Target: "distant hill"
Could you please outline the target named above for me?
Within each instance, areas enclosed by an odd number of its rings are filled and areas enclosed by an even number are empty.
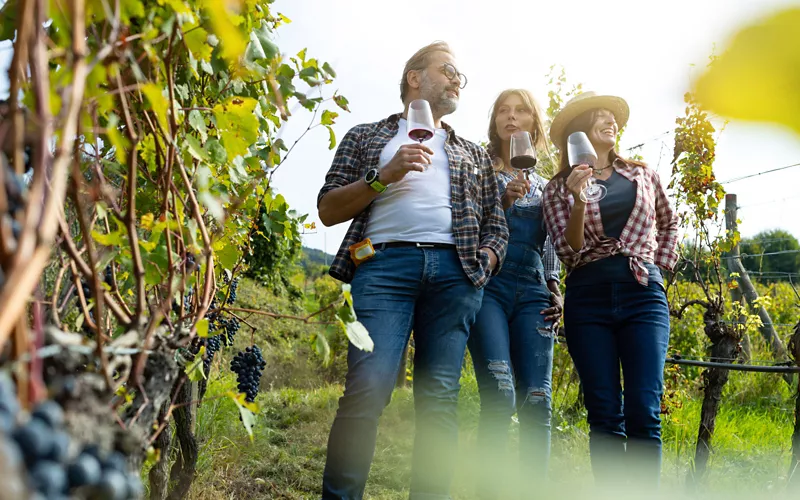
[[[320,250],[302,246],[302,254],[299,263],[307,272],[310,267],[315,267],[321,265],[330,265],[335,257]]]

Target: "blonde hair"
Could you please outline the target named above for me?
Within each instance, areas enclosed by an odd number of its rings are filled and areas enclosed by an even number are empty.
[[[530,91],[523,89],[508,89],[503,91],[499,94],[491,108],[490,119],[488,130],[489,142],[488,151],[493,160],[494,164],[496,170],[501,170],[505,167],[501,157],[501,140],[497,131],[496,120],[499,108],[508,97],[515,95],[519,97],[528,111],[533,115],[534,121],[532,129],[528,131],[531,135],[533,146],[537,151],[545,150],[550,155],[540,107]]]
[[[409,90],[409,86],[407,77],[409,72],[423,70],[430,64],[430,56],[436,52],[445,52],[451,55],[454,55],[448,44],[442,41],[436,41],[418,50],[406,63],[403,71],[403,75],[400,84],[400,97],[404,103]]]

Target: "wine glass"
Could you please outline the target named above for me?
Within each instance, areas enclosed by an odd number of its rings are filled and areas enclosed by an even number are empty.
[[[567,143],[569,166],[574,167],[582,164],[586,164],[593,168],[596,164],[597,160],[597,155],[586,133],[582,132],[575,132],[569,135]],[[580,196],[582,201],[587,202],[597,202],[601,200],[606,196],[607,190],[605,186],[597,184],[593,176],[588,179],[585,187]]]
[[[527,131],[517,131],[511,135],[510,142],[510,162],[512,168],[523,172],[525,178],[528,178],[530,173],[535,166],[537,162],[535,150],[532,145],[531,134]],[[533,205],[533,197],[534,192],[533,184],[524,197],[516,200],[515,205],[523,207]]]
[[[409,138],[420,143],[428,140],[433,137],[435,129],[433,115],[428,101],[423,99],[418,99],[410,102],[407,115],[407,131]]]

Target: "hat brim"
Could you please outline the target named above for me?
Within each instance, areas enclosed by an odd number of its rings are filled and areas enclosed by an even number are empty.
[[[604,95],[598,95],[585,98],[572,103],[568,103],[556,116],[553,121],[550,128],[550,138],[554,145],[558,148],[562,147],[564,140],[563,136],[567,127],[573,119],[585,112],[592,109],[607,109],[613,113],[619,129],[622,129],[627,123],[629,116],[629,107],[626,101],[620,97]]]

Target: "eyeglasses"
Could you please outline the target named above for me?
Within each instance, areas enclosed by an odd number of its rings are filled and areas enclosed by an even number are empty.
[[[467,84],[467,79],[465,75],[457,70],[452,64],[448,63],[444,63],[440,68],[442,72],[449,80],[458,79],[459,81],[459,88],[464,89]]]

